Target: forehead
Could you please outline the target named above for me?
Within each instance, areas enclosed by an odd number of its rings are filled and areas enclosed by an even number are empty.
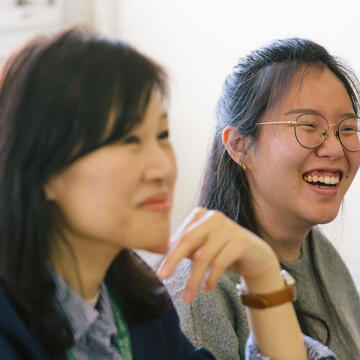
[[[161,95],[158,91],[154,90],[153,90],[151,94],[150,100],[146,109],[144,119],[145,121],[154,118],[164,120],[163,116],[165,113],[165,106],[164,101]]]
[[[153,90],[142,120],[135,128],[146,128],[157,127],[167,123],[168,119],[165,105],[164,101],[158,91]]]
[[[326,67],[323,68],[311,67],[304,69],[300,69],[296,72],[291,81],[283,99],[279,104],[281,111],[286,112],[297,108],[301,108],[318,111],[325,116],[339,115],[345,113],[354,112],[351,99],[343,83],[337,78],[335,74]]]
[[[135,123],[128,119],[124,119],[128,121],[128,130],[123,133],[121,137],[125,136],[129,132],[136,130],[143,129],[148,130],[152,128],[157,126],[161,126],[163,123],[167,123],[167,115],[163,98],[159,92],[156,89],[151,92],[149,100],[147,104],[144,112],[140,115],[139,120]],[[121,114],[121,108],[120,111],[117,107],[113,107],[110,111],[109,117],[106,121],[106,127],[102,139],[103,141],[108,138],[112,136],[114,132],[116,132],[118,126],[117,122],[124,121],[123,117],[119,116],[119,111]]]

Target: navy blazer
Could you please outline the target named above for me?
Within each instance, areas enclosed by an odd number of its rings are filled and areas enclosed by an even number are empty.
[[[207,350],[201,348],[197,349],[189,342],[180,329],[178,317],[175,310],[171,309],[158,318],[151,320],[139,325],[129,325],[134,360],[183,360],[187,359],[196,360],[216,360]],[[61,360],[65,360],[66,356],[64,351],[60,351],[58,356],[52,357],[47,355],[35,331],[31,330],[17,313],[3,290],[0,288],[0,360],[47,360],[52,359]]]

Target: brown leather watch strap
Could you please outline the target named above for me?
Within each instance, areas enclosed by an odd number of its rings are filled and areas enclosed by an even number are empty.
[[[296,295],[295,280],[285,269],[281,269],[280,273],[284,280],[285,287],[283,289],[266,294],[255,294],[247,292],[244,283],[236,285],[237,290],[243,304],[244,305],[253,308],[262,309],[279,305],[283,304],[287,302],[292,302],[296,300]]]
[[[282,289],[269,294],[255,294],[249,293],[242,291],[240,297],[243,305],[253,308],[263,309],[264,308],[271,307],[294,301],[296,297],[295,294],[295,289],[294,284],[290,284],[292,285],[287,285]]]

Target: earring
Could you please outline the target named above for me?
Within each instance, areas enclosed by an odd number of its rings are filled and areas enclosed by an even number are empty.
[[[241,161],[240,160],[240,165],[243,170],[245,171],[246,169],[246,165]]]

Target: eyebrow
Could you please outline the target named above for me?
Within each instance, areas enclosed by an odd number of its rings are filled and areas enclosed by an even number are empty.
[[[308,108],[298,108],[289,111],[285,113],[285,115],[296,114],[300,114],[304,113],[305,114],[309,114],[309,113],[318,115],[323,116],[320,112],[314,109]],[[344,113],[339,116],[345,118],[350,117],[357,117],[355,113],[353,112],[351,113]]]

